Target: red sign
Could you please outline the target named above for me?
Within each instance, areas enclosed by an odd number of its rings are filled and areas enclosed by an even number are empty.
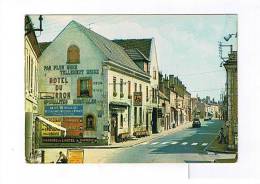
[[[65,118],[64,116],[62,125],[65,129],[66,127],[67,132],[66,136],[81,136],[83,133],[83,122],[82,118],[67,117]]]

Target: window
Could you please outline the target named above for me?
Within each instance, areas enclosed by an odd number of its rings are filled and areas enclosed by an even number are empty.
[[[73,64],[81,62],[80,61],[80,50],[76,45],[72,45],[68,48],[67,53],[67,63]]]
[[[144,63],[144,70],[147,74],[148,70],[148,64],[146,63]]]
[[[131,81],[128,81],[128,98],[131,98]]]
[[[148,101],[148,86],[146,86],[146,101]]]
[[[84,79],[78,79],[77,82],[77,96],[80,97],[92,97],[92,79],[86,78],[82,78]]]
[[[121,99],[124,95],[123,94],[123,79],[120,79],[120,97]]]
[[[113,96],[117,96],[116,89],[116,77],[113,77]]]
[[[120,128],[123,128],[123,114],[121,114],[120,117]]]
[[[93,115],[88,115],[86,118],[86,130],[95,130],[95,123]]]
[[[139,84],[139,91],[142,92],[142,86],[143,85]]]
[[[30,91],[32,94],[33,90],[33,61],[34,63],[33,58],[31,58],[30,69]]]
[[[157,77],[157,73],[155,69],[153,72],[153,79],[156,79]]]
[[[137,92],[137,83],[135,83],[135,92]]]
[[[134,125],[137,126],[137,107],[134,107]]]
[[[143,121],[142,112],[142,107],[140,107],[139,110],[139,118],[140,126],[143,122],[142,119]]]

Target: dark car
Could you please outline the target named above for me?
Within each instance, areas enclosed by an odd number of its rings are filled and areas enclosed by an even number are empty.
[[[192,125],[193,128],[197,128],[196,127],[198,128],[201,127],[201,123],[199,119],[198,118],[194,118]]]

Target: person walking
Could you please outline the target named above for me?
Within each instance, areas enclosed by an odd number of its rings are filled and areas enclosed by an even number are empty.
[[[222,127],[219,133],[219,143],[221,144],[225,143],[225,139],[224,130]]]

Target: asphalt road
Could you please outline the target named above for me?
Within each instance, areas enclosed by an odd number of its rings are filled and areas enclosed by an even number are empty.
[[[112,157],[105,161],[111,163],[191,163],[195,162],[196,163],[211,162],[217,158],[222,158],[221,154],[208,153],[205,149],[213,140],[217,136],[218,132],[223,125],[223,121],[215,120],[208,121],[202,122],[202,126],[199,128],[188,128],[172,134],[145,142],[133,147],[118,149],[118,151],[114,152]]]

